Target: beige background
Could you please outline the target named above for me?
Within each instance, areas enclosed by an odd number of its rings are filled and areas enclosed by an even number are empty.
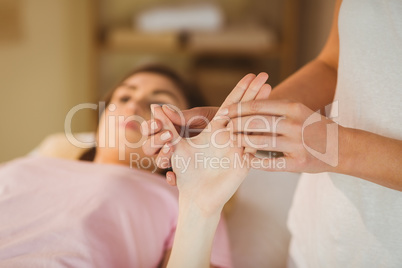
[[[64,120],[67,113],[74,105],[84,102],[94,102],[98,96],[96,87],[97,61],[94,40],[95,35],[94,16],[98,12],[93,0],[0,0],[0,14],[5,12],[10,15],[0,20],[0,57],[0,163],[26,154],[34,148],[46,135],[57,132],[62,132],[64,128]],[[301,26],[298,65],[305,63],[317,55],[326,38],[332,17],[333,0],[306,0],[301,2]],[[73,120],[73,131],[85,131],[94,129],[96,112],[82,111]],[[229,9],[230,19],[233,20],[245,10],[251,12],[261,12],[258,6],[246,5],[247,1],[220,0]],[[134,1],[120,0],[123,4],[116,6],[103,21],[118,24],[118,15],[127,12],[124,3],[141,3],[145,1]],[[267,16],[266,21],[275,20],[275,15]],[[101,9],[100,17],[105,16]],[[152,0],[153,5],[159,1]],[[11,32],[6,33],[4,29]]]
[[[21,26],[19,37],[10,39],[0,39],[0,120],[1,124],[0,137],[0,162],[12,159],[27,153],[31,150],[49,133],[63,131],[64,119],[69,109],[78,103],[92,101],[93,89],[91,85],[91,51],[89,13],[89,1],[49,0],[11,0],[17,4],[18,22]],[[74,119],[74,130],[85,130],[93,126],[90,113],[82,113]],[[5,5],[2,0],[0,6]]]

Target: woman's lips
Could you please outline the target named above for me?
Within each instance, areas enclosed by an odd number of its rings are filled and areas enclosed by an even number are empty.
[[[134,121],[123,122],[122,121],[121,126],[127,129],[133,130],[137,130],[136,131],[140,129],[140,125],[139,122],[132,120]]]

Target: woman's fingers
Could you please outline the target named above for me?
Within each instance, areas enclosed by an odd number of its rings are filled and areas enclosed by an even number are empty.
[[[151,105],[151,109],[152,113],[156,119],[160,120],[163,126],[163,130],[164,129],[169,131],[162,133],[160,137],[161,142],[165,142],[156,159],[156,163],[159,168],[165,169],[171,167],[170,159],[173,153],[173,146],[179,142],[181,138],[177,132],[174,125],[166,115],[162,109],[159,105]],[[166,135],[164,138],[164,133],[170,133]]]
[[[254,100],[258,94],[269,77],[267,73],[261,72],[263,73],[258,74],[255,78],[251,83],[245,92],[240,101],[243,102]]]
[[[227,97],[221,106],[222,109],[222,107],[226,107],[232,104],[238,103],[239,102],[250,85],[254,80],[257,77],[253,74],[248,74],[240,80],[235,87]],[[218,113],[219,115],[219,110]]]
[[[171,167],[171,161],[170,161],[172,154],[173,156],[174,149],[174,145],[173,147],[171,143],[166,143],[162,148],[159,153],[155,160],[157,167],[162,169],[166,169]]]
[[[151,136],[146,140],[142,146],[144,153],[149,156],[155,155],[166,143],[171,141],[173,138],[172,132],[168,131],[163,131]]]
[[[166,180],[169,185],[173,186],[177,186],[176,175],[173,171],[168,171],[166,174]]]
[[[219,116],[226,116],[228,112],[228,106],[236,106],[240,102],[245,102],[250,101],[256,99],[261,91],[261,95],[258,97],[264,97],[264,96],[268,97],[270,92],[270,85],[264,86],[266,81],[268,78],[268,74],[264,73],[260,73],[257,77],[253,74],[249,74],[240,80],[236,86],[228,96],[223,103],[218,111],[216,115]]]
[[[177,143],[180,138],[180,137],[175,127],[171,121],[166,115],[162,109],[162,107],[156,104],[152,104],[154,105],[151,105],[151,110],[153,115],[155,119],[159,120],[162,124],[162,128],[165,130],[169,130],[173,137],[172,142],[173,144]]]
[[[253,74],[249,74],[242,78],[231,92],[227,97],[219,109],[214,118],[215,122],[219,121],[222,126],[226,125],[228,121],[228,117],[226,116],[228,112],[227,106],[236,104],[242,101],[242,99],[254,99],[258,94],[261,88],[264,84],[268,78],[268,74],[264,73],[260,73],[257,77]]]
[[[150,119],[152,120],[144,121],[141,124],[141,132],[143,136],[148,136],[159,132],[162,128],[162,124],[159,120],[155,119]]]
[[[264,84],[260,90],[260,91],[256,97],[255,99],[257,100],[264,99],[268,99],[269,96],[272,90],[272,87],[268,84]]]
[[[150,135],[147,139],[142,146],[144,153],[149,156],[157,154],[160,149],[168,142],[176,144],[180,138],[173,124],[170,120],[164,113],[162,109],[159,105],[151,105],[151,111],[155,118],[148,121],[142,123],[141,127],[141,131],[143,135]]]
[[[142,147],[145,154],[150,156],[157,154],[162,147],[167,141],[172,141],[173,137],[173,133],[169,131],[170,137],[166,136],[167,134],[161,137],[164,132],[163,130],[167,128],[169,129],[173,128],[169,121],[173,122],[175,128],[177,132],[186,137],[189,136],[193,136],[200,133],[208,124],[215,114],[219,107],[199,107],[183,111],[178,110],[178,108],[170,107],[172,106],[163,105],[162,110],[164,114],[160,113],[161,111],[156,105],[156,116],[163,119],[163,122],[156,118],[141,123],[141,132],[143,136],[149,136],[148,138]],[[183,129],[187,132],[182,133]]]
[[[252,80],[250,79],[254,76],[247,76],[239,82],[235,88],[229,95],[223,104],[222,103],[221,110],[217,112],[218,118],[222,118],[227,121],[222,121],[224,125],[228,122],[227,119],[228,117],[224,115],[229,111],[225,105],[235,104],[237,103],[250,101],[259,98],[267,98],[271,91],[271,87],[265,83],[269,77],[268,74],[263,72],[259,74]],[[243,153],[255,154],[257,151],[251,148],[246,148]]]

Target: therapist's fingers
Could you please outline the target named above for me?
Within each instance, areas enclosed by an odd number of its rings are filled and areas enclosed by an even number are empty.
[[[255,78],[251,83],[245,92],[241,99],[242,102],[251,101],[249,100],[254,100],[258,94],[269,77],[267,73],[263,72],[259,74]]]
[[[142,146],[143,151],[146,155],[151,156],[156,154],[165,144],[173,139],[173,134],[169,131],[163,131],[151,136],[146,140]]]
[[[287,137],[281,136],[274,136],[247,134],[236,134],[234,138],[233,144],[239,147],[249,148],[253,150],[273,151],[280,152],[289,153],[295,151],[299,148],[300,144]]]
[[[166,180],[169,185],[173,186],[177,186],[176,175],[173,171],[168,171],[166,174]]]
[[[264,99],[260,100],[254,100],[237,104],[230,105],[226,115],[231,118],[242,116],[255,115],[267,115],[280,116],[284,115],[289,118],[293,115],[297,115],[300,113],[300,109],[298,105],[290,102],[286,100],[271,100]]]
[[[231,120],[227,126],[234,134],[239,132],[244,133],[251,133],[249,132],[258,133],[269,133],[273,135],[282,134],[286,134],[290,132],[295,130],[290,120],[286,120],[286,117],[282,116],[280,117],[276,116],[264,115],[254,115],[250,116],[245,116],[233,118]]]

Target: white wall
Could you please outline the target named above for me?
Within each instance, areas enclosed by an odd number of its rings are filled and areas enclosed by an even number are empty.
[[[18,37],[11,40],[0,40],[0,162],[6,161],[25,154],[37,145],[47,134],[63,131],[64,118],[69,109],[77,103],[93,100],[93,91],[91,81],[91,39],[90,28],[90,1],[52,0],[15,0],[18,4],[17,20],[20,25]],[[93,127],[91,114],[87,113],[75,118],[74,129],[83,130]]]

